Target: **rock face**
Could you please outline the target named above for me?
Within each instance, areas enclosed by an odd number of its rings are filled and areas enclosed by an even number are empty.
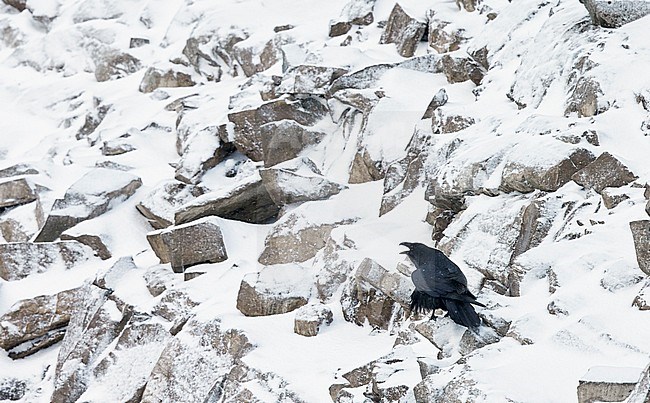
[[[217,220],[213,218],[205,218],[190,223],[152,232],[147,235],[147,239],[162,263],[170,263],[175,272],[183,272],[186,267],[202,263],[217,263],[228,259],[222,234]]]
[[[636,385],[641,369],[637,368],[605,367],[593,367],[580,379],[577,391],[579,403],[589,403],[597,401],[602,402],[622,402],[628,397]]]
[[[21,178],[22,179],[18,179],[0,182],[0,209],[29,203],[37,200],[37,196],[35,192],[26,180]]]
[[[650,363],[642,372],[640,377],[634,389],[631,393],[628,398],[627,403],[647,403],[650,399]]]
[[[301,94],[322,95],[326,94],[329,86],[334,80],[348,72],[347,70],[339,68],[310,65],[300,65],[292,67],[286,71],[279,86],[276,91],[279,94]]]
[[[397,2],[390,15],[380,41],[381,44],[395,43],[398,53],[404,57],[412,57],[417,46],[426,31],[426,23],[417,20],[409,16]]]
[[[72,289],[52,295],[45,295],[26,300],[22,300],[13,305],[0,319],[0,347],[8,351],[11,358],[22,358],[32,354],[63,339],[65,329],[76,306],[79,289]]]
[[[633,236],[637,259],[640,269],[646,274],[650,275],[650,220],[642,220],[630,222],[630,226]]]
[[[550,166],[529,166],[523,165],[519,162],[510,162],[506,164],[503,170],[501,184],[501,189],[507,191],[518,191],[524,193],[531,192],[536,189],[548,192],[552,192],[557,190],[569,181],[575,173],[586,166],[594,160],[593,154],[585,149],[577,149],[571,153],[568,157]]]
[[[617,159],[606,151],[591,163],[574,174],[572,178],[575,182],[584,187],[589,189],[593,189],[600,194],[606,187],[620,187],[628,184],[638,178],[630,170]]]
[[[320,200],[326,199],[337,194],[346,187],[342,185],[331,181],[307,168],[299,169],[286,168],[279,166],[272,168],[268,168],[260,171],[260,175],[265,186],[268,191],[271,198],[277,206],[282,206],[300,202]]]
[[[0,236],[7,242],[27,242],[37,233],[44,224],[45,218],[40,201],[37,201],[4,210],[0,216]]]
[[[166,228],[174,223],[174,215],[177,209],[209,191],[201,185],[190,185],[185,183],[173,181],[168,181],[151,191],[136,207],[141,214],[148,219],[149,223],[156,229]]]
[[[331,37],[335,37],[343,35],[349,32],[353,25],[368,25],[372,24],[374,20],[373,11],[374,5],[376,0],[350,0],[343,9],[339,18],[331,21],[329,35]]]
[[[290,120],[282,120],[282,121],[265,124],[260,127],[261,142],[264,164],[267,168],[282,162],[290,160],[298,156],[305,148],[318,144],[325,137],[324,133],[310,130],[294,121]]]
[[[398,273],[392,273],[370,259],[365,259],[359,264],[353,279],[343,293],[341,299],[344,316],[347,320],[362,326],[366,321],[372,326],[382,329],[389,329],[397,319],[403,316],[404,309],[408,307],[410,296],[414,288],[410,278]]]
[[[246,275],[242,281],[237,299],[237,309],[247,316],[264,316],[287,313],[307,304],[312,292],[311,278],[312,274],[308,269],[296,264],[286,264],[288,265],[266,266],[258,273]]]
[[[153,92],[155,89],[163,87],[187,87],[194,86],[195,84],[190,75],[182,72],[178,72],[171,70],[164,71],[151,67],[146,71],[139,88],[140,92],[147,93]]]
[[[133,56],[127,53],[117,53],[113,54],[110,54],[104,57],[97,65],[95,71],[95,76],[98,82],[102,82],[106,81],[119,79],[136,72],[142,68],[142,66],[139,60]]]
[[[217,192],[208,193],[181,207],[175,214],[175,221],[177,225],[186,223],[199,218],[214,215],[224,218],[253,223],[264,223],[278,215],[279,209],[272,199],[258,174],[254,174],[230,188],[224,189]]]
[[[281,264],[295,262],[303,262],[315,256],[318,251],[324,247],[327,239],[335,224],[323,224],[310,226],[293,230],[292,226],[299,217],[291,216],[283,223],[270,232],[265,241],[265,248],[262,252],[258,260],[262,264],[268,265]]]
[[[81,222],[98,216],[108,211],[112,200],[126,199],[133,195],[142,184],[140,178],[128,173],[102,168],[95,168],[72,185],[67,191],[63,199],[57,199],[42,229],[35,239],[35,242],[50,242],[55,240],[66,230]]]
[[[208,322],[201,322],[197,320],[192,320],[187,323],[182,331],[183,341],[178,338],[174,338],[167,344],[157,360],[142,394],[142,401],[149,402],[164,402],[181,401],[191,403],[216,402],[222,392],[219,388],[220,383],[224,382],[229,372],[253,347],[244,334],[234,329],[224,329],[219,321],[216,319]],[[198,372],[201,376],[197,377]]]
[[[263,161],[265,156],[263,146],[264,139],[261,127],[266,123],[290,120],[302,126],[311,126],[327,115],[327,108],[314,98],[305,98],[296,101],[278,100],[263,104],[255,109],[251,109],[230,113],[227,118],[234,124],[234,143],[238,150],[254,161]],[[296,137],[289,133],[289,138],[299,140],[302,144],[302,134],[293,123],[286,124],[298,132]],[[272,132],[267,132],[268,135],[276,132],[271,127]]]
[[[650,13],[650,2],[643,0],[640,1],[628,0],[604,1],[602,0],[583,0],[581,1],[589,13],[593,24],[608,28],[618,28],[623,25],[641,18]]]
[[[109,292],[87,283],[83,290],[84,296],[78,304],[78,309],[72,317],[59,352],[55,373],[54,390],[51,399],[55,401],[77,401],[88,386],[86,382],[96,364],[97,359],[108,346],[122,331],[133,314],[132,308],[126,306],[121,310],[116,301],[108,298]]]
[[[324,305],[306,305],[297,309],[294,325],[294,333],[308,337],[316,336],[319,332],[322,326],[331,324],[333,320],[333,315],[331,309]]]
[[[7,281],[13,281],[22,279],[32,274],[45,272],[50,269],[63,266],[67,269],[71,268],[90,259],[93,255],[93,251],[88,247],[76,241],[62,241],[64,242],[44,243],[16,243],[0,244],[0,277]]]
[[[234,144],[227,142],[223,142],[219,137],[219,131],[217,127],[207,127],[197,133],[192,137],[184,148],[181,159],[176,169],[175,179],[188,184],[197,184],[205,172],[214,167],[222,161],[235,150]]]

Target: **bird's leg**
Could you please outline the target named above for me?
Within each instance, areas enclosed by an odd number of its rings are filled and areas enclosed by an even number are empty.
[[[435,322],[437,318],[436,317],[435,312],[435,308],[432,312],[430,320],[434,321]]]

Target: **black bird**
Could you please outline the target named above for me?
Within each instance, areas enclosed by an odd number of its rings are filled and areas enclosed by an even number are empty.
[[[420,243],[401,242],[400,245],[407,247],[407,251],[399,252],[407,255],[417,268],[411,275],[416,290],[412,293],[410,307],[412,312],[424,312],[430,310],[434,311],[431,318],[435,319],[435,309],[439,308],[447,311],[453,321],[469,328],[474,328],[480,326],[480,318],[471,304],[486,307],[477,301],[475,296],[467,289],[467,279],[458,266],[447,257],[443,252]]]

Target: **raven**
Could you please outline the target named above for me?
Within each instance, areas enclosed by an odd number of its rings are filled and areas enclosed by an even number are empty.
[[[477,301],[475,296],[467,289],[467,279],[458,266],[447,257],[443,252],[420,243],[401,242],[400,245],[407,247],[407,251],[399,252],[407,255],[417,269],[410,275],[416,289],[411,296],[410,308],[412,312],[423,312],[429,310],[433,310],[431,319],[435,319],[435,309],[441,309],[446,310],[453,321],[468,328],[474,328],[480,326],[480,318],[471,304],[486,307]]]

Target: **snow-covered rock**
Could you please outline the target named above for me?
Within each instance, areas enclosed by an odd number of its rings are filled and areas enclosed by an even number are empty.
[[[650,2],[643,0],[639,1],[619,0],[612,1],[592,0],[583,0],[582,2],[589,13],[593,24],[608,28],[618,28],[626,24],[641,18],[650,13]]]
[[[258,273],[253,273],[245,276],[241,283],[237,300],[237,309],[247,316],[264,316],[281,314],[293,311],[306,304],[311,296],[312,290],[311,278],[313,273],[306,268],[297,264],[266,266]]]
[[[82,177],[69,188],[62,199],[57,199],[47,217],[45,224],[35,239],[35,242],[48,242],[56,240],[63,232],[81,222],[98,216],[108,211],[112,204],[131,197],[142,184],[141,178],[128,173],[102,168],[95,168]]]
[[[604,189],[608,187],[620,187],[628,184],[638,178],[621,162],[608,152],[604,152],[595,160],[574,174],[572,178],[576,183],[589,189],[593,189],[599,193]]]
[[[25,179],[18,179],[0,182],[0,208],[4,208],[16,206],[29,203],[35,201],[38,197],[35,191]]]
[[[42,273],[55,268],[63,267],[68,269],[93,259],[94,254],[92,250],[88,247],[79,242],[73,241],[60,241],[62,242],[42,243],[10,243],[0,244],[0,277],[7,281],[14,281],[22,279],[30,275],[38,273]]]
[[[170,263],[175,272],[183,272],[187,267],[202,263],[217,263],[228,259],[223,237],[220,227],[221,221],[214,218],[208,217],[185,224],[170,227],[147,234],[147,240],[162,263]]]
[[[255,173],[230,186],[200,196],[179,208],[175,213],[174,220],[177,225],[183,224],[203,217],[215,215],[223,218],[253,223],[264,223],[278,214],[279,208],[272,200],[259,174]]]
[[[636,259],[641,270],[650,276],[650,220],[640,220],[631,222],[629,223],[636,251]]]
[[[140,201],[136,207],[141,214],[146,217],[152,226],[156,229],[166,228],[174,223],[174,215],[177,209],[183,205],[204,194],[209,190],[200,185],[192,185],[174,181],[165,181],[156,187],[144,198]]]
[[[410,57],[414,55],[416,47],[424,35],[426,30],[426,22],[420,21],[408,15],[397,2],[392,10],[386,25],[386,27],[382,35],[380,43],[385,44],[395,43],[398,53],[404,57]]]
[[[325,138],[326,134],[321,132],[312,130],[292,120],[283,120],[276,122],[271,122],[260,126],[261,144],[264,163],[265,167],[270,167],[285,161],[290,160],[298,156],[301,152],[307,148],[318,144]]]
[[[139,90],[144,93],[150,93],[159,88],[191,87],[195,85],[195,83],[192,79],[191,75],[181,71],[175,71],[171,69],[163,70],[152,67],[150,67],[145,73],[140,85]]]
[[[333,320],[333,315],[330,308],[321,304],[316,304],[312,305],[305,305],[299,308],[295,312],[294,329],[294,333],[308,337],[312,337],[318,335],[322,326],[331,324]]]
[[[615,367],[608,367],[599,366],[592,367],[580,378],[577,390],[579,403],[583,403],[597,401],[624,401],[630,394],[636,385],[641,372],[641,368]]]

